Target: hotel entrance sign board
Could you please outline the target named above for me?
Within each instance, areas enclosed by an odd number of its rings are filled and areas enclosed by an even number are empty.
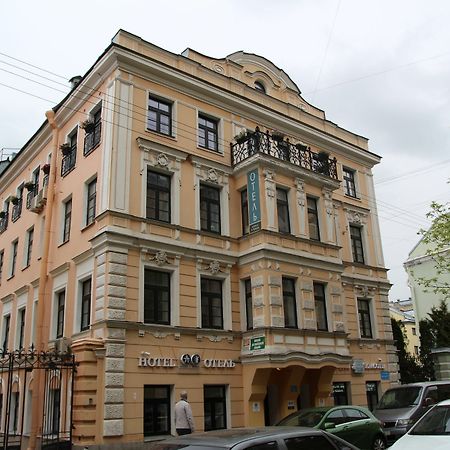
[[[261,215],[260,200],[259,185],[259,181],[258,168],[248,172],[247,175],[247,193],[249,224],[249,229],[250,233],[258,231],[261,229]]]

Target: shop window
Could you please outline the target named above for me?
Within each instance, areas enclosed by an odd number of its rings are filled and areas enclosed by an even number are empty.
[[[290,233],[289,207],[288,202],[288,191],[284,189],[278,188],[276,189],[277,199],[277,207],[278,225],[278,229],[280,233]]]
[[[198,119],[198,145],[203,148],[218,152],[218,119],[213,119],[204,115],[199,114]]]
[[[362,238],[362,230],[360,226],[349,225],[352,250],[353,260],[355,262],[365,264],[364,257]]]
[[[171,182],[171,177],[148,169],[147,172],[147,187],[146,210],[146,218],[157,220],[164,222],[170,223],[170,219],[171,211],[170,213]]]
[[[226,405],[226,385],[204,385],[204,427],[205,431],[220,429],[225,429],[227,426],[226,414],[227,416]]]
[[[147,269],[145,269],[144,280],[144,323],[166,324],[170,324],[170,273]]]
[[[200,189],[200,220],[201,230],[221,234],[220,202],[220,189],[207,185],[201,184]]]
[[[172,103],[149,95],[148,112],[148,117],[147,126],[148,130],[154,131],[158,133],[170,136],[172,135]]]
[[[314,291],[315,309],[316,315],[317,329],[323,331],[328,331],[327,312],[325,292],[325,285],[318,283],[313,283]]]
[[[244,283],[245,283],[245,296],[246,318],[246,329],[249,330],[253,329],[253,307],[252,294],[251,279],[247,279]]]
[[[144,385],[143,423],[144,433],[144,437],[170,434],[171,413],[170,406],[170,386],[166,385]]]
[[[244,189],[241,193],[241,206],[242,228],[242,234],[244,235],[249,234],[249,219],[248,204],[247,189]]]
[[[201,323],[203,328],[223,329],[223,311],[222,288],[222,281],[220,280],[205,278],[201,277],[201,309],[202,319]]]
[[[333,388],[332,393],[333,391],[334,405],[336,406],[341,405],[345,405],[349,404],[348,397],[347,383],[343,382],[336,382],[334,383],[333,384]],[[327,417],[330,418],[330,416]]]
[[[371,338],[373,337],[371,321],[370,304],[370,299],[358,299],[358,313],[360,330],[360,334],[362,338]]]
[[[311,197],[307,197],[308,222],[309,230],[309,235],[310,239],[320,241],[319,221],[318,218],[317,200]]]
[[[295,281],[292,279],[283,277],[282,280],[283,305],[284,311],[284,322],[286,328],[297,328],[297,309],[295,293]]]
[[[369,381],[367,382],[366,383],[366,393],[368,409],[371,411],[375,408],[378,403],[379,399],[378,394],[378,382],[376,381]]]

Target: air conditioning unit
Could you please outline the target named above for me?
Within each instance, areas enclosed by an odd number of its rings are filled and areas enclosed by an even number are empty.
[[[55,351],[56,351],[60,353],[66,353],[68,352],[70,347],[71,341],[70,339],[66,337],[62,337],[55,340]]]
[[[42,211],[47,202],[47,190],[48,190],[47,186],[45,186],[39,190],[37,194],[37,195],[32,198],[31,197],[30,205],[29,209],[33,212],[38,213]]]

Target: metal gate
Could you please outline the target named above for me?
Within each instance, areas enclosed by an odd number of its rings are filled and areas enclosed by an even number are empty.
[[[43,391],[39,392],[38,404],[42,411],[42,420],[38,428],[38,440],[42,449],[70,449],[72,440],[73,383],[76,366],[74,355],[69,352],[63,353],[55,351],[39,352],[32,347],[28,350],[0,351],[0,378],[1,382],[0,401],[0,450],[24,448],[27,444],[26,440],[32,424],[32,392],[29,388],[31,382],[36,371],[41,371]],[[40,389],[37,385],[33,383],[32,389]]]

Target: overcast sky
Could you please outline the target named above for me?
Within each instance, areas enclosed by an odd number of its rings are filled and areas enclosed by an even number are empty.
[[[209,56],[220,58],[239,50],[264,56],[286,72],[299,87],[307,101],[324,110],[328,119],[346,129],[369,138],[370,150],[384,158],[374,170],[376,192],[385,259],[392,285],[390,300],[411,296],[402,264],[418,240],[417,229],[427,226],[426,213],[432,200],[449,202],[450,154],[449,148],[450,116],[450,1],[380,0],[375,1],[353,0],[187,0],[157,1],[121,0],[68,2],[44,0],[3,1],[0,11],[0,148],[21,148],[46,118],[44,112],[59,102],[68,90],[67,80],[76,75],[85,73],[109,44],[115,33],[121,28],[174,53],[179,53],[189,47]],[[30,78],[44,85],[37,84],[21,77]]]

